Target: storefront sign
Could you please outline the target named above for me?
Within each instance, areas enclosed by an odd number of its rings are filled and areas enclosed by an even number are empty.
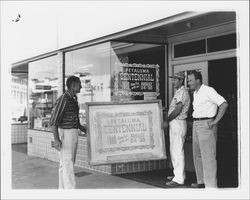
[[[145,93],[149,93],[152,95],[158,96],[159,94],[159,65],[149,65],[137,64],[120,63],[115,67],[122,70],[116,73],[115,72],[114,90],[114,94],[117,95],[144,95]]]
[[[165,149],[164,134],[161,126],[162,122],[161,100],[155,100],[153,101],[138,101],[118,103],[105,102],[101,103],[87,103],[87,118],[88,130],[89,154],[90,164],[96,165],[101,164],[126,162],[144,160],[154,160],[166,158]]]

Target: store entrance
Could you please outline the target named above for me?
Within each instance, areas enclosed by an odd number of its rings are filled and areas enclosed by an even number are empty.
[[[237,130],[237,61],[236,57],[232,57],[234,58],[230,58],[215,60],[208,61],[208,68],[209,86],[213,87],[214,89],[226,99],[229,105],[227,110],[224,116],[220,122],[218,128],[217,154],[217,162],[218,170],[217,168],[218,182],[218,186],[229,187],[238,187],[238,153]]]
[[[217,155],[217,165],[218,187],[238,187],[238,153],[237,130],[237,61],[236,56],[232,58],[220,59],[216,60],[206,61],[198,63],[193,63],[181,65],[174,66],[174,73],[179,72],[185,72],[187,76],[192,70],[197,70],[201,72],[203,77],[203,83],[208,85],[212,87],[221,95],[226,99],[229,105],[227,110],[223,118],[219,123],[218,128]],[[186,170],[194,172],[194,169],[192,153],[192,111],[193,113],[192,102],[189,109],[187,122],[188,124],[188,128],[186,140],[184,148],[185,150],[185,166]],[[191,102],[193,101],[193,95],[191,89],[189,91]],[[185,79],[185,85],[188,89],[187,81]]]

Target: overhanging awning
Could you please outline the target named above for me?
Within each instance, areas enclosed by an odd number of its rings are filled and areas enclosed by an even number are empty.
[[[52,55],[56,53],[60,50],[67,51],[69,51],[73,49],[91,45],[116,39],[124,37],[144,31],[145,31],[156,28],[161,26],[170,24],[191,18],[193,18],[199,16],[204,15],[208,12],[184,12],[178,14],[161,19],[153,22],[147,23],[134,27],[130,28],[126,30],[121,30],[121,28],[110,28],[109,33],[111,34],[105,35],[104,36],[104,32],[100,31],[100,33],[96,34],[88,34],[92,36],[83,37],[80,43],[58,49],[36,56],[17,62],[12,64],[12,68],[38,59]],[[93,35],[97,35],[100,37],[95,38],[94,39]],[[59,33],[58,32],[60,38],[60,32]],[[125,24],[124,27],[126,27]],[[60,31],[60,27],[59,30]]]
[[[83,40],[82,42],[77,44],[62,48],[37,56],[15,63],[11,66],[17,70],[19,67],[19,65],[24,65],[35,60],[36,60],[56,54],[59,51],[69,51],[78,48],[82,48],[88,46],[113,40],[135,41],[147,42],[151,42],[157,41],[157,37],[162,43],[166,43],[168,37],[177,34],[198,30],[204,28],[221,24],[231,22],[236,20],[236,12],[183,12],[169,17],[152,22],[135,27],[122,31],[90,40],[86,41]]]

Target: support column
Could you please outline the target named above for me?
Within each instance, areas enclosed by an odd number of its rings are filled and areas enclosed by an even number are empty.
[[[58,97],[63,94],[64,82],[64,57],[63,52],[58,52],[58,69],[57,67],[59,79],[58,80]]]

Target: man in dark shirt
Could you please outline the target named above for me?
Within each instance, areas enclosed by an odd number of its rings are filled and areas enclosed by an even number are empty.
[[[53,130],[54,136],[54,146],[59,152],[60,165],[59,168],[59,189],[71,189],[75,188],[74,163],[75,163],[78,140],[79,128],[82,132],[86,132],[86,127],[81,125],[79,119],[79,108],[76,94],[80,92],[81,87],[81,83],[79,78],[75,76],[71,76],[67,79],[66,83],[68,90],[62,95],[57,99],[56,103],[51,115],[50,124]]]

